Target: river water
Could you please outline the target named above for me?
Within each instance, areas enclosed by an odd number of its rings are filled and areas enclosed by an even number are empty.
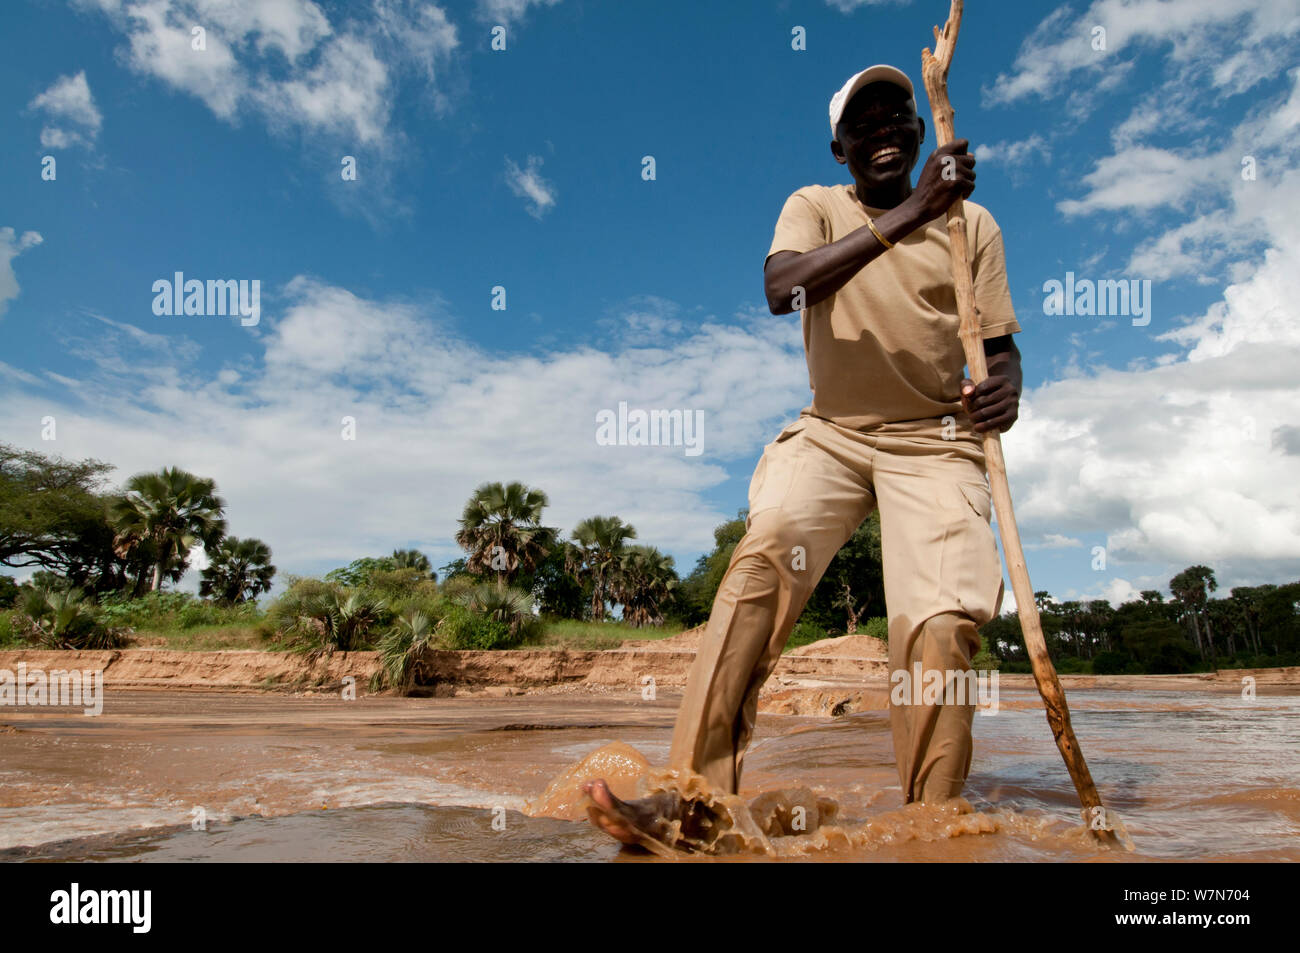
[[[0,709],[0,860],[259,861],[658,861],[653,855],[625,850],[583,821],[567,781],[548,793],[547,786],[597,751],[620,793],[631,793],[635,770],[624,744],[658,765],[666,759],[677,695],[661,691],[657,702],[628,695],[544,694],[504,698],[420,699],[177,692],[110,691],[102,716],[86,717],[66,709]],[[736,859],[914,861],[1300,860],[1300,695],[1293,690],[1246,699],[1222,691],[1071,690],[1074,726],[1104,799],[1123,819],[1138,849],[1132,854],[1100,849],[1082,827],[1075,795],[1034,692],[1003,689],[998,713],[974,718],[975,764],[965,794],[970,808],[902,806],[885,711],[830,719],[762,714],[746,761],[742,797],[796,798],[801,788],[835,805],[836,818],[814,832],[771,839]]]

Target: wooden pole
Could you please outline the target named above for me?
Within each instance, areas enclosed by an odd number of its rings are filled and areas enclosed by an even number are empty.
[[[991,431],[982,434],[986,465],[1004,553],[1027,651],[1050,726],[1082,804],[1085,824],[1099,841],[1133,850],[1133,844],[1118,816],[1104,807],[1073,731],[1066,698],[1046,646],[1014,515],[999,432]],[[960,326],[959,331],[971,380],[977,384],[988,377],[981,329],[977,319],[963,200],[958,199],[946,213]],[[950,14],[942,30],[935,26],[935,51],[925,48],[922,54],[923,77],[936,128],[937,146],[954,140],[953,111],[947,92],[947,76],[961,24],[963,0],[951,0]]]

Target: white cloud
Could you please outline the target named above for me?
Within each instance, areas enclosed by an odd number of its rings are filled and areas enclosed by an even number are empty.
[[[61,455],[107,459],[118,466],[117,478],[171,464],[215,478],[228,504],[231,533],[265,539],[283,570],[323,569],[411,542],[442,562],[459,554],[452,540],[463,503],[478,482],[519,479],[546,490],[552,501],[546,519],[566,532],[588,515],[616,513],[634,524],[643,540],[684,555],[712,548],[712,529],[735,511],[710,505],[704,496],[727,477],[724,463],[748,468],[779,427],[794,417],[807,395],[799,324],[758,310],[724,321],[702,320],[687,333],[655,348],[616,343],[603,350],[585,346],[538,355],[502,355],[459,340],[437,304],[367,299],[308,277],[298,277],[283,291],[287,305],[278,318],[266,313],[251,356],[221,368],[199,369],[196,350],[171,318],[148,330],[100,320],[93,322],[102,357],[78,381],[74,394],[55,399],[28,386],[8,388],[0,438],[19,444],[31,437],[14,422],[57,414]],[[687,457],[681,447],[597,446],[596,412],[616,408],[621,400],[632,408],[700,410],[704,413],[704,455]],[[344,416],[356,418],[356,441],[340,439]],[[246,333],[231,320],[229,334]]]
[[[509,25],[521,19],[531,6],[554,6],[561,0],[478,0],[477,11],[479,19],[492,24]]]
[[[1026,139],[1017,141],[1006,141],[989,144],[981,144],[976,147],[974,154],[978,162],[993,162],[1010,167],[1015,167],[1023,164],[1032,158],[1044,162],[1050,159],[1050,152],[1045,141],[1041,136],[1034,134]]]
[[[1022,544],[1024,549],[1057,549],[1082,547],[1083,543],[1079,539],[1054,533],[1045,533],[1038,542]]]
[[[10,301],[18,296],[20,289],[13,267],[13,260],[22,253],[42,243],[43,237],[36,231],[25,231],[20,238],[16,238],[16,232],[11,226],[0,227],[0,316],[4,316]]]
[[[1060,7],[1045,18],[1022,45],[1011,72],[999,75],[986,95],[991,103],[1011,103],[1030,96],[1048,97],[1062,91],[1104,84],[1115,87],[1114,78],[1129,66],[1119,55],[1160,45],[1170,46],[1169,61],[1177,69],[1206,74],[1215,87],[1226,93],[1238,92],[1275,73],[1286,57],[1278,48],[1279,40],[1300,30],[1295,16],[1300,8],[1295,0],[1178,0],[1094,0],[1083,13],[1075,16],[1069,7]],[[1093,49],[1094,28],[1105,29],[1105,50]],[[1230,42],[1236,50],[1223,49]]]
[[[42,147],[46,149],[68,148],[75,145],[93,147],[102,126],[102,116],[95,104],[85,73],[81,71],[75,75],[62,76],[30,102],[28,108],[42,112],[47,118],[47,124],[42,129],[40,136]]]
[[[1213,157],[1192,157],[1169,150],[1134,145],[1122,152],[1099,159],[1093,171],[1083,176],[1082,183],[1091,190],[1084,199],[1062,201],[1057,205],[1067,217],[1100,210],[1134,209],[1145,210],[1168,205],[1179,206],[1216,179],[1225,187],[1233,170],[1225,174],[1222,163]]]
[[[79,0],[102,11],[129,42],[122,55],[131,68],[201,100],[217,116],[233,123],[250,111],[261,116],[274,131],[332,135],[365,146],[384,147],[393,133],[389,125],[396,85],[402,70],[419,73],[439,109],[446,103],[436,84],[437,74],[458,42],[456,31],[440,7],[411,0],[374,0],[368,20],[354,19],[337,28],[318,5],[308,0]],[[193,49],[193,28],[203,28],[205,49]]]
[[[530,155],[526,159],[527,169],[522,169],[507,156],[505,160],[507,184],[515,195],[526,200],[529,214],[539,219],[556,204],[556,190],[554,185],[543,178],[539,172],[544,160],[540,156]]]
[[[1223,299],[1198,320],[1159,337],[1185,346],[1158,366],[1119,370],[1104,368],[1041,386],[1026,393],[1020,422],[1005,438],[1017,514],[1025,533],[1105,533],[1109,561],[1163,562],[1177,569],[1200,562],[1217,568],[1223,579],[1279,581],[1300,575],[1300,503],[1293,489],[1300,484],[1300,456],[1289,452],[1285,428],[1294,424],[1300,393],[1294,370],[1300,360],[1300,283],[1292,263],[1300,252],[1300,238],[1294,230],[1281,236],[1252,276],[1227,288]]]
[[[1112,605],[1117,607],[1128,602],[1141,601],[1141,591],[1128,580],[1117,577],[1109,579],[1101,588],[1101,592],[1094,598],[1104,599]]]
[[[296,124],[316,131],[332,133],[340,137],[354,136],[361,145],[377,145],[384,137],[390,112],[388,69],[368,41],[354,36],[346,35],[334,39],[323,49],[318,64],[283,81],[264,80],[249,95],[273,121],[271,125],[288,128]]]
[[[862,7],[892,4],[906,5],[911,0],[826,0],[827,4],[845,14],[849,14]]]
[[[1149,95],[1110,131],[1113,153],[1098,160],[1082,181],[1085,193],[1058,206],[1068,216],[1102,214],[1119,229],[1152,220],[1154,211],[1185,211],[1184,218],[1151,234],[1140,232],[1128,265],[1130,276],[1160,280],[1184,276],[1223,287],[1222,298],[1191,319],[1175,320],[1155,287],[1152,326],[1109,333],[1149,334],[1169,349],[1121,370],[1088,363],[1025,394],[1020,421],[1005,439],[1019,518],[1027,539],[1036,533],[1104,536],[1111,567],[1135,563],[1169,568],[1169,575],[1195,563],[1213,566],[1226,586],[1300,577],[1300,442],[1294,408],[1300,405],[1300,382],[1293,371],[1300,357],[1300,191],[1296,132],[1300,124],[1300,70],[1291,70],[1284,95],[1257,97],[1231,127],[1209,116],[1215,96],[1206,84],[1236,82],[1244,65],[1182,90]],[[1258,4],[1179,3],[1179,15],[1156,23],[1157,6],[1143,0],[1126,6],[1097,2],[1079,22],[1091,22],[1098,9],[1128,25],[1119,40],[1162,37],[1172,43],[1173,73],[1185,77],[1209,53],[1192,42],[1214,23],[1221,32],[1209,49],[1222,62],[1270,43],[1284,48],[1300,28],[1296,3],[1285,26],[1270,38],[1259,31],[1274,15]],[[1155,135],[1176,130],[1178,116],[1195,117],[1188,145],[1152,145]],[[1133,585],[1114,579],[1102,593],[1116,602]],[[1243,177],[1243,155],[1254,158],[1256,177]],[[1230,34],[1223,27],[1229,15],[1238,17]]]

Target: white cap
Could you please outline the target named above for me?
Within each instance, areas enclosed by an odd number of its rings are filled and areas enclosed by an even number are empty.
[[[836,134],[836,128],[850,99],[863,87],[874,82],[889,82],[906,90],[910,97],[914,97],[914,90],[910,79],[901,71],[895,67],[883,64],[878,64],[861,71],[849,79],[839,91],[835,93],[830,102],[829,112],[832,135]]]

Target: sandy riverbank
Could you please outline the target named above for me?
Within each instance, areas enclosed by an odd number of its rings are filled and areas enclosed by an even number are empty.
[[[340,652],[313,660],[300,653],[245,650],[225,651],[181,651],[151,648],[104,651],[53,651],[29,649],[0,651],[0,670],[16,671],[21,662],[28,669],[102,671],[106,690],[232,691],[341,693],[351,686],[357,695],[370,694],[371,679],[381,671],[378,652]],[[500,651],[438,651],[427,654],[416,693],[439,697],[510,696],[527,694],[584,693],[647,696],[659,690],[683,687],[699,641],[698,629],[656,642],[625,642],[617,649],[594,651],[525,649]],[[887,708],[889,688],[885,643],[865,636],[851,636],[800,647],[783,656],[761,695],[760,710],[782,714],[832,716]],[[1246,677],[1252,678],[1257,693],[1300,690],[1300,667],[1251,670],[1227,670],[1189,675],[1062,675],[1065,690],[1242,692]],[[1032,675],[999,675],[1001,689],[1033,690]]]

